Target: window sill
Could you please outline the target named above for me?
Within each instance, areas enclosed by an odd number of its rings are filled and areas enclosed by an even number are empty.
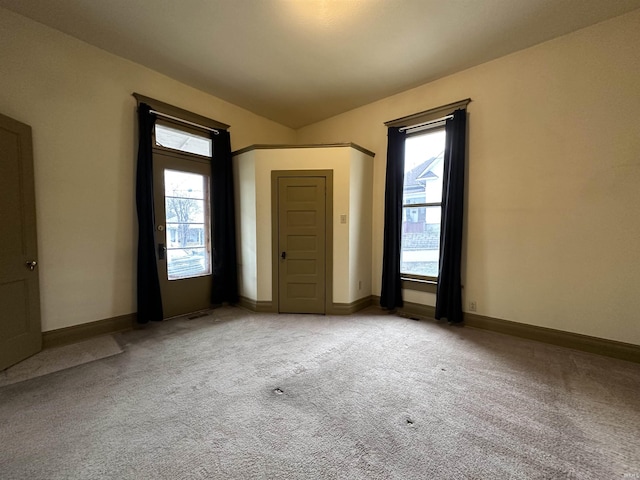
[[[402,277],[401,280],[401,284],[403,289],[413,290],[418,291],[432,293],[437,293],[437,279],[421,279]]]

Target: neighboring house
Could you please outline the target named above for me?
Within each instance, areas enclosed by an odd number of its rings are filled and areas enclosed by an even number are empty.
[[[426,190],[435,190],[438,192],[431,194],[439,197],[441,196],[442,188],[443,160],[444,150],[439,155],[430,158],[417,165],[405,173],[403,197],[403,205],[424,203],[426,200]],[[414,209],[403,209],[403,233],[415,233],[424,232],[427,224],[439,224],[439,219],[433,218],[428,218],[427,209],[423,207],[419,207]]]
[[[442,188],[443,162],[444,150],[436,156],[431,157],[405,172],[403,202],[402,243],[401,266],[401,272],[433,276],[437,275],[440,238],[440,216],[439,207],[423,207],[407,208],[408,205],[425,203],[427,198],[426,191],[430,192],[429,198],[441,198]]]

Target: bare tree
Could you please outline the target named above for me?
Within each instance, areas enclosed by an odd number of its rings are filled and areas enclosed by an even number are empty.
[[[167,221],[176,222],[178,223],[177,227],[178,243],[181,248],[186,248],[188,244],[190,226],[189,222],[193,219],[195,215],[201,212],[201,201],[192,198],[166,197],[166,215]]]

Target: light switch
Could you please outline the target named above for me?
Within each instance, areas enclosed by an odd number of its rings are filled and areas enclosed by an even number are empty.
[[[346,224],[347,222],[347,215],[345,214],[341,214],[340,217],[340,223],[342,224]]]

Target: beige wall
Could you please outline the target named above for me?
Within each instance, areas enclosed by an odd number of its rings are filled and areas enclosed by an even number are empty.
[[[0,8],[0,112],[30,125],[33,129],[42,314],[42,324],[45,331],[135,312],[135,246],[137,237],[134,194],[136,144],[135,127],[135,101],[130,94],[135,91],[215,119],[231,125],[232,147],[236,149],[255,143],[292,143],[296,136],[294,131],[138,65],[107,53],[63,34]]]
[[[258,239],[255,260],[257,275],[257,298],[251,298],[248,291],[241,291],[241,295],[260,301],[272,301],[272,239],[271,196],[271,170],[303,170],[316,169],[333,170],[334,207],[333,228],[334,257],[333,261],[334,277],[333,302],[348,302],[348,228],[339,224],[339,213],[348,212],[349,196],[349,161],[348,150],[343,148],[311,148],[295,149],[271,149],[250,151],[235,157],[233,161],[241,165],[245,162],[245,155],[255,162],[256,235]],[[243,277],[246,272],[254,268],[251,264],[252,259],[244,257],[242,261]],[[243,179],[236,179],[236,182],[244,183]]]
[[[298,143],[353,141],[375,152],[373,210],[373,292],[379,295],[381,274],[384,184],[386,156],[386,132],[383,122],[469,97],[469,150],[467,210],[463,277],[465,302],[476,300],[479,314],[631,343],[640,344],[640,267],[640,81],[640,10],[626,15],[399,94],[299,130]],[[406,300],[434,305],[433,295],[405,291]]]
[[[473,100],[469,107],[469,157],[464,279],[466,301],[477,301],[479,314],[639,344],[640,259],[640,136],[638,80],[640,76],[640,10],[377,102],[296,132],[126,60],[117,57],[0,8],[0,112],[33,126],[43,327],[45,331],[129,313],[135,310],[135,257],[136,223],[134,209],[135,139],[135,103],[130,94],[135,91],[230,124],[233,149],[256,143],[320,143],[355,142],[377,153],[373,169],[371,280],[374,295],[380,291],[386,129],[382,122],[470,96]],[[366,275],[362,270],[344,285],[345,299],[333,296],[336,302],[360,298],[355,277]],[[253,285],[258,299],[271,298],[260,294],[258,266],[241,282]],[[433,295],[405,291],[405,299],[433,305]],[[256,233],[241,249],[259,248],[263,238]],[[286,161],[288,168],[301,168],[297,162]],[[352,257],[341,258],[354,270]],[[347,201],[351,233],[353,214]]]
[[[370,156],[349,147],[316,147],[309,148],[256,149],[234,156],[234,168],[239,174],[235,180],[241,204],[238,212],[239,236],[243,238],[257,238],[255,251],[250,248],[250,240],[241,242],[240,271],[240,294],[252,300],[272,302],[272,255],[271,172],[277,170],[333,170],[333,303],[349,303],[371,294],[369,282],[370,275],[371,241],[370,201],[371,197],[372,160]],[[347,224],[340,223],[340,215],[347,215]],[[256,275],[255,287],[246,278]],[[362,288],[357,288],[359,279],[363,280]],[[246,204],[248,200],[255,202],[255,207]]]
[[[258,276],[256,259],[258,254],[256,204],[256,192],[255,151],[248,151],[241,156],[242,162],[236,156],[233,161],[234,179],[235,183],[234,187],[236,217],[238,277],[240,295],[253,300],[258,300]]]
[[[372,294],[371,280],[372,276],[371,262],[372,248],[372,211],[371,206],[373,191],[373,157],[353,148],[350,152],[351,159],[350,164],[350,188],[349,213],[348,217],[349,233],[349,302],[353,302],[359,299]]]

